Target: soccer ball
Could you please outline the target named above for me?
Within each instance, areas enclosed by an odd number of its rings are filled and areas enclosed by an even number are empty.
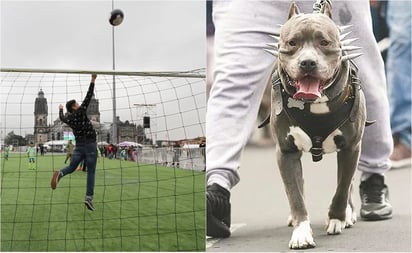
[[[117,26],[121,24],[123,22],[124,16],[123,12],[119,9],[113,9],[110,14],[109,21],[112,26]]]

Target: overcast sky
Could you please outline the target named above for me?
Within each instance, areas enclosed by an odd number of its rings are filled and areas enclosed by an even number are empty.
[[[5,1],[1,0],[1,62],[3,67],[53,68],[76,69],[97,69],[110,70],[112,66],[112,27],[107,20],[112,7],[111,1]],[[121,70],[183,70],[205,67],[205,3],[201,1],[116,1],[113,6],[122,10],[125,15],[124,22],[119,26],[115,27],[116,69]]]
[[[109,14],[112,8],[112,1],[1,1],[1,67],[18,68],[85,70],[112,70],[112,28],[108,21]],[[116,71],[184,71],[206,67],[205,13],[205,1],[114,1],[115,8],[121,9],[125,15],[124,23],[115,28]],[[137,110],[133,103],[157,103],[156,115],[161,121],[156,123],[159,132],[168,132],[164,138],[189,138],[204,135],[203,127],[206,101],[204,97],[205,85],[204,80],[190,79],[161,79],[142,77],[125,77],[118,76],[116,93],[118,98],[118,114],[122,120],[138,121]],[[48,100],[49,114],[48,120],[51,124],[57,117],[57,105],[73,98],[82,101],[91,78],[87,75],[64,75],[22,74],[2,73],[0,109],[1,116],[0,121],[3,135],[12,130],[23,133],[32,133],[34,118],[34,101],[38,91],[42,87]],[[111,76],[99,76],[96,83],[96,96],[100,102],[102,122],[112,121],[111,107],[112,85]]]

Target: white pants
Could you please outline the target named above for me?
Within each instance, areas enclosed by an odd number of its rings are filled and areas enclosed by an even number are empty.
[[[252,1],[244,0],[222,1],[216,0],[213,7],[213,16],[216,29],[215,34],[215,53],[214,80],[208,101],[206,119],[207,151],[207,176],[208,184],[217,183],[226,188],[230,189],[239,182],[238,170],[240,166],[240,159],[241,153],[254,127],[260,102],[274,64],[275,57],[261,49],[267,48],[267,43],[275,43],[267,34],[278,34],[279,28],[278,24],[283,24],[287,18],[290,1]],[[358,169],[363,172],[384,174],[390,167],[389,158],[393,147],[389,118],[389,111],[383,62],[380,56],[373,34],[368,0],[360,1],[332,1],[333,14],[332,18],[339,25],[346,25],[353,24],[352,33],[348,38],[355,37],[360,38],[354,45],[361,46],[364,55],[354,60],[360,69],[359,73],[366,99],[367,105],[368,120],[377,120],[375,124],[366,128],[363,140],[361,156]],[[313,1],[296,2],[301,11],[305,13],[312,12]]]

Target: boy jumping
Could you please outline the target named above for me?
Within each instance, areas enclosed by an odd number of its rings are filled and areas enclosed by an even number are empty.
[[[56,189],[58,183],[61,178],[75,171],[80,162],[84,160],[88,169],[87,172],[87,187],[85,201],[84,203],[89,210],[94,211],[93,201],[95,178],[95,172],[97,156],[96,131],[95,131],[91,122],[88,118],[86,112],[94,91],[95,80],[97,76],[96,74],[92,74],[91,80],[88,91],[84,100],[80,106],[75,100],[71,100],[66,103],[66,108],[69,113],[65,116],[63,113],[63,105],[59,105],[59,114],[60,120],[68,125],[72,128],[76,141],[76,145],[74,149],[70,165],[64,168],[59,171],[55,171],[51,180],[51,189]]]

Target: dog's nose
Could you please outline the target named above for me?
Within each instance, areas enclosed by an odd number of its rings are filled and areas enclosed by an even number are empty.
[[[301,62],[300,65],[301,70],[302,70],[306,72],[310,72],[316,69],[317,67],[317,65],[315,61],[311,60],[305,60]]]

